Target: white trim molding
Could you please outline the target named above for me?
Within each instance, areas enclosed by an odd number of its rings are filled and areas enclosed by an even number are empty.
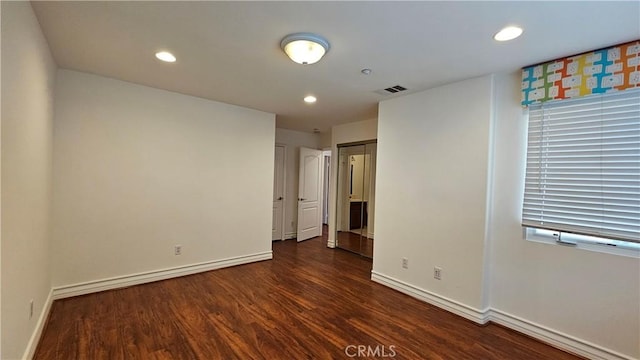
[[[297,238],[297,232],[287,232],[286,234],[285,232],[284,240],[294,239]]]
[[[504,326],[537,339],[543,342],[560,349],[590,359],[615,359],[634,360],[634,358],[603,347],[561,332],[513,315],[507,313],[497,309],[491,309],[489,319],[490,321]]]
[[[442,296],[407,283],[386,275],[373,271],[372,272],[371,280],[376,282],[438,307],[482,325],[489,321],[489,309],[480,310]]]
[[[22,357],[22,359],[32,359],[35,354],[36,349],[45,326],[50,312],[53,301],[53,289],[51,289],[40,314],[34,330],[25,350],[25,352]]]
[[[482,310],[477,309],[426,290],[386,275],[372,271],[371,280],[448,311],[482,325],[491,322],[498,324],[532,337],[557,348],[590,359],[637,360],[631,357],[592,343],[513,315],[497,309],[489,308]]]
[[[284,241],[288,239],[285,231],[286,223],[286,206],[287,196],[286,192],[287,188],[287,184],[286,180],[287,176],[287,145],[280,143],[276,142],[274,147],[283,147],[283,182],[282,186],[283,190],[282,205],[282,220],[281,224],[282,230],[282,238],[278,240]],[[275,170],[275,163],[274,165],[274,172]]]
[[[56,287],[52,288],[52,296],[54,300],[119,288],[173,278],[223,268],[246,264],[261,261],[273,259],[272,251],[258,253],[228,258],[158,270],[92,281]]]

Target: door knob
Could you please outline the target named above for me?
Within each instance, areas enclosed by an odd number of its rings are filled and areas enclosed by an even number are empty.
[[[302,201],[307,200],[303,198],[300,198],[297,200]]]
[[[276,200],[283,200],[283,197],[280,197]]]

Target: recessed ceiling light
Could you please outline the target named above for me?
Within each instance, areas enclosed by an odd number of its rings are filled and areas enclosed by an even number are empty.
[[[314,103],[318,100],[317,99],[315,96],[309,95],[305,97],[304,100],[307,103]]]
[[[372,72],[372,70],[368,68],[365,68],[361,70],[361,73],[365,75],[370,75]]]
[[[160,51],[162,52],[158,52],[154,55],[160,60],[166,62],[171,62],[171,63],[176,61],[176,57],[172,54],[170,52],[164,51]]]
[[[504,28],[494,35],[494,39],[497,41],[506,41],[514,39],[518,37],[523,33],[523,29],[515,26],[509,26]]]

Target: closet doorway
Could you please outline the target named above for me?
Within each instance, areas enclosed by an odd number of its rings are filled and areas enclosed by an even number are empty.
[[[375,197],[376,140],[372,141],[354,144],[338,145],[338,169],[336,239],[338,248],[354,252],[369,258],[373,258]]]

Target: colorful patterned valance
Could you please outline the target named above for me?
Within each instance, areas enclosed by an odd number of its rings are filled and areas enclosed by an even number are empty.
[[[524,68],[522,75],[522,105],[527,106],[533,103],[622,90],[630,88],[640,87],[640,40],[604,49],[552,61]]]

